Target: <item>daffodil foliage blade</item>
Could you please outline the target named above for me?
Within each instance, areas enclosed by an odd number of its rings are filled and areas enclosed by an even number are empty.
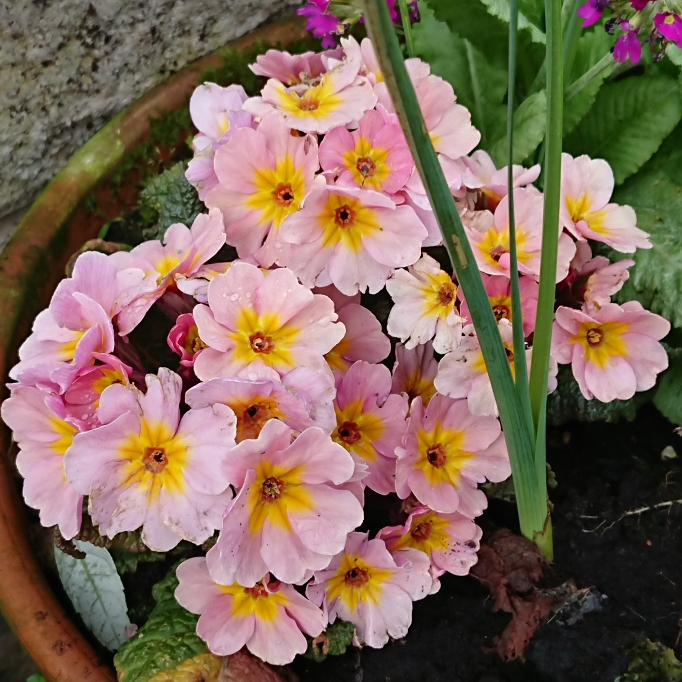
[[[467,299],[492,384],[507,442],[517,494],[517,501],[522,532],[531,539],[543,527],[547,508],[546,499],[538,497],[534,457],[534,435],[529,432],[494,316],[477,266],[454,201],[446,182],[422,117],[414,89],[407,73],[398,41],[393,29],[385,0],[365,0],[365,17],[383,75],[438,222],[457,277]]]

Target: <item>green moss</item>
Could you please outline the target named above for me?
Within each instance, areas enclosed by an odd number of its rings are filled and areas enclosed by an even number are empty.
[[[636,645],[630,652],[632,658],[626,673],[618,678],[615,682],[682,682],[682,663],[677,659],[673,650],[658,642],[653,642],[646,640]]]

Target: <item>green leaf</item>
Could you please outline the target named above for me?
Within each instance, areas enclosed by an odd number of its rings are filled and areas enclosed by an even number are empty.
[[[45,678],[42,675],[38,674],[34,674],[27,678],[26,682],[46,682]]]
[[[637,263],[630,270],[630,277],[616,297],[621,302],[637,298],[647,309],[666,317],[675,327],[682,328],[682,185],[674,184],[663,170],[656,170],[654,166],[648,166],[648,171],[639,173],[616,191],[613,200],[618,203],[631,205],[636,210],[638,227],[649,233],[653,247],[649,249],[638,249],[635,254],[620,254],[613,252],[609,254],[612,260],[631,258]]]
[[[136,635],[122,645],[114,660],[119,682],[147,682],[157,673],[174,668],[186,661],[207,652],[207,647],[196,633],[197,616],[191,613],[179,605],[173,594],[178,583],[174,568],[164,580],[154,586],[152,593],[157,603],[147,621],[139,630]]]
[[[204,653],[184,661],[172,668],[159,672],[150,678],[149,682],[217,682],[221,679],[222,657],[216,655],[211,653]]]
[[[322,635],[310,641],[305,656],[319,662],[325,660],[328,655],[338,656],[343,655],[351,644],[355,631],[355,626],[347,621],[337,620],[334,623],[328,626]]]
[[[677,81],[665,76],[638,76],[605,85],[601,88],[591,109],[565,141],[564,150],[574,156],[586,154],[593,158],[605,158],[612,166],[617,184],[621,183],[640,168],[655,152],[667,136],[675,127],[682,117],[682,99]]]
[[[196,189],[186,181],[184,165],[182,161],[155,178],[140,194],[139,207],[145,221],[157,221],[157,226],[142,232],[145,239],[162,239],[168,227],[173,224],[180,223],[190,226],[194,220],[204,209],[204,205],[199,199]]]
[[[514,114],[514,163],[522,163],[537,148],[544,138],[545,130],[546,107],[547,105],[545,91],[539,91],[523,101]],[[493,160],[498,167],[507,165],[507,134],[500,138],[490,147],[489,152]]]
[[[519,0],[519,8],[520,14],[524,15],[527,19],[535,25],[541,28],[543,27],[544,8],[544,4],[543,0]]]
[[[537,3],[533,0],[527,0],[523,3],[520,3],[520,10],[518,16],[518,27],[519,31],[527,31],[533,41],[544,45],[546,41],[545,33],[536,26],[523,12],[522,4],[531,9],[537,15]],[[508,24],[510,17],[510,6],[508,0],[481,0],[490,14],[498,18]]]
[[[638,393],[632,398],[628,400],[617,400],[607,403],[603,403],[596,399],[588,400],[583,396],[577,383],[572,374],[570,367],[566,366],[560,369],[558,377],[558,388],[547,397],[547,423],[552,426],[560,426],[571,421],[592,422],[606,422],[611,423],[623,420],[631,421],[635,418],[637,409],[651,399],[651,392]]]
[[[75,539],[74,544],[87,555],[82,559],[77,559],[63,552],[55,547],[55,560],[61,582],[76,611],[81,617],[84,623],[101,644],[111,650],[117,650],[125,640],[124,630],[130,623],[128,616],[124,588],[108,550]]]
[[[412,27],[416,54],[430,64],[433,73],[443,78],[453,86],[459,103],[468,108],[472,116],[472,123],[482,134],[480,148],[488,149],[491,141],[504,132],[505,108],[504,101],[507,89],[507,73],[505,68],[490,61],[485,54],[472,45],[469,41],[450,31],[447,24],[436,19],[431,8],[425,4],[420,4],[421,21]]]
[[[670,366],[662,375],[658,384],[653,400],[654,404],[665,417],[675,424],[682,425],[682,349],[669,350],[670,362]]]
[[[682,663],[677,658],[674,651],[661,643],[646,640],[634,646],[630,652],[631,659],[627,672],[617,678],[615,682],[682,682]]]
[[[576,53],[570,77],[565,85],[568,86],[589,71],[611,48],[615,39],[600,28],[598,30],[593,30],[583,33],[579,39]],[[564,103],[564,115],[563,133],[566,137],[583,118],[591,108],[596,100],[597,94],[609,72],[604,70],[601,75],[596,78],[577,95]]]

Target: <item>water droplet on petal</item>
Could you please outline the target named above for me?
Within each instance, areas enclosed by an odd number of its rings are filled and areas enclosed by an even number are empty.
[[[239,299],[239,295],[236,293],[235,293],[230,296],[230,300],[233,302],[235,302]]]

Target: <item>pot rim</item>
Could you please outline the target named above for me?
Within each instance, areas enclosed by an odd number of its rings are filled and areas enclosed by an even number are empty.
[[[17,358],[18,347],[28,333],[32,321],[24,309],[47,302],[55,284],[45,279],[47,272],[62,272],[68,258],[85,240],[80,235],[69,235],[69,223],[76,209],[94,188],[112,173],[123,158],[148,138],[151,118],[184,105],[206,69],[220,66],[222,53],[227,49],[244,49],[258,40],[286,44],[307,35],[299,18],[291,17],[261,27],[231,42],[205,57],[196,60],[142,97],[109,122],[76,152],[32,205],[0,256],[0,361],[0,376],[5,377]],[[12,443],[10,430],[0,421],[0,610],[48,682],[112,682],[117,678],[112,668],[103,662],[78,628],[69,618],[47,583],[28,537],[26,515],[10,450]],[[2,385],[0,396],[4,401],[9,392]]]

